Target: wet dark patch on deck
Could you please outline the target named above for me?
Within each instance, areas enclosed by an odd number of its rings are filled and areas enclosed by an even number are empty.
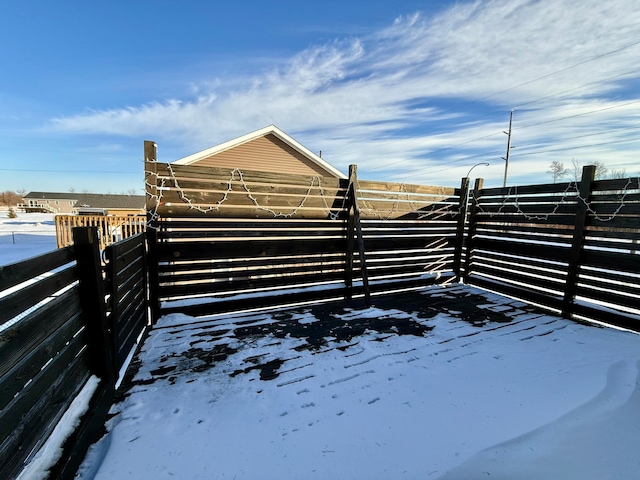
[[[279,375],[278,371],[285,362],[285,360],[281,359],[275,359],[262,363],[258,363],[254,365],[247,367],[243,369],[236,370],[230,374],[232,378],[242,373],[246,374],[253,370],[259,370],[261,380],[271,380],[277,378]]]
[[[209,369],[240,351],[241,347],[230,346],[250,342],[269,336],[277,339],[294,338],[302,341],[288,353],[281,353],[277,359],[270,355],[249,355],[243,361],[248,367],[237,369],[228,374],[232,377],[257,371],[261,380],[272,380],[279,376],[287,362],[298,358],[297,352],[310,351],[315,354],[330,349],[346,350],[358,344],[358,338],[367,333],[379,334],[371,340],[382,342],[395,335],[408,335],[427,337],[434,327],[429,321],[436,316],[443,314],[452,316],[452,321],[464,321],[478,328],[478,333],[491,324],[506,325],[520,314],[536,310],[515,301],[493,302],[484,295],[471,292],[467,289],[454,287],[444,289],[402,293],[374,297],[373,306],[385,312],[380,316],[371,316],[372,312],[364,307],[362,300],[345,301],[303,307],[282,311],[269,312],[266,317],[259,315],[235,321],[233,327],[210,327],[194,328],[189,334],[191,348],[184,352],[163,357],[159,362],[167,364],[150,371],[151,379],[130,380],[127,386],[148,384],[163,379],[172,382],[180,372],[201,372]],[[184,331],[176,329],[175,334],[179,336],[185,335]],[[469,337],[475,333],[465,333]]]
[[[292,316],[285,320],[281,317],[272,323],[239,327],[234,330],[234,337],[240,339],[270,335],[280,338],[293,338],[304,339],[305,343],[296,347],[295,350],[317,350],[327,346],[329,342],[349,342],[354,338],[361,336],[368,331],[384,334],[426,336],[433,327],[409,318],[395,318],[391,316],[376,318],[359,318],[358,311],[348,312],[349,316],[358,317],[353,319],[343,319],[340,315],[332,313],[336,311],[336,305],[321,305],[304,309],[305,323],[294,321]],[[308,318],[314,318],[314,321],[307,321]],[[341,308],[340,313],[345,314]]]

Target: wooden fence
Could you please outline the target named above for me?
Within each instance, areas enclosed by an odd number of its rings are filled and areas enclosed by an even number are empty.
[[[90,445],[102,427],[113,398],[117,373],[121,368],[128,352],[146,324],[146,285],[143,272],[144,234],[108,248],[106,256],[109,260],[105,282],[101,262],[96,228],[78,228],[73,231],[75,245],[0,268],[0,466],[0,478],[13,479],[43,444],[74,399],[92,377],[99,379],[79,428],[66,440],[59,463],[50,471],[50,478],[72,478]]]
[[[152,301],[157,316],[173,312],[202,315],[231,311],[362,295],[368,303],[370,293],[421,286],[454,278],[454,247],[461,209],[460,189],[359,181],[354,167],[348,179],[283,175],[261,172],[174,165],[155,162],[155,146],[147,144],[145,164],[149,221],[151,278],[157,281],[158,289]]]
[[[488,189],[482,189],[481,181],[476,183],[470,213],[466,270],[464,280],[468,283],[526,300],[554,310],[568,317],[600,321],[636,330],[640,330],[640,258],[638,246],[640,239],[640,185],[638,179],[627,179],[594,181],[594,167],[585,167],[581,182]]]
[[[78,227],[97,227],[99,233],[100,249],[104,250],[107,246],[138,234],[144,232],[146,228],[146,219],[144,215],[131,215],[127,216],[115,215],[56,215],[55,220],[57,243],[59,249],[73,244],[73,240],[72,229]]]
[[[243,308],[259,308],[282,304],[363,295],[368,302],[368,295],[459,280],[543,306],[568,317],[600,321],[638,330],[640,326],[639,284],[640,268],[637,245],[640,238],[640,186],[637,179],[593,181],[593,168],[586,168],[581,182],[484,189],[480,180],[469,195],[467,179],[463,179],[460,188],[435,187],[359,180],[353,166],[348,179],[291,176],[157,163],[153,143],[145,144],[148,219],[152,228],[150,273],[159,286],[153,300],[155,316],[172,312],[205,315]]]

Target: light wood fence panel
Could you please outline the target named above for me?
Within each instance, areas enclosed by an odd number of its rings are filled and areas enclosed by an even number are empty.
[[[73,244],[72,230],[76,227],[97,227],[100,237],[100,249],[104,250],[107,246],[138,234],[144,232],[146,228],[146,219],[144,215],[128,216],[106,215],[56,215],[55,222],[58,248],[62,248]]]

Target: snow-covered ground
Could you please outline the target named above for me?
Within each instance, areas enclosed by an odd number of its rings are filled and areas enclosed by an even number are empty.
[[[232,316],[202,322],[182,315],[166,316],[152,332],[139,356],[139,370],[108,424],[108,434],[92,448],[80,471],[79,479],[309,479],[526,479],[634,479],[640,476],[640,385],[640,336],[633,333],[587,326],[537,312],[522,304],[463,286],[427,289],[418,300],[427,305],[448,296],[462,308],[416,311],[404,305],[362,309],[337,309],[334,314],[319,315],[314,309]],[[483,312],[503,312],[509,321],[485,320]],[[369,329],[359,328],[370,321]]]
[[[31,213],[17,212],[18,218],[8,218],[8,209],[0,209],[0,265],[6,265],[57,249],[54,214]]]

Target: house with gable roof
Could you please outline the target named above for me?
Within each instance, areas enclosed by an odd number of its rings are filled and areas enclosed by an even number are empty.
[[[347,178],[347,176],[274,125],[266,127],[172,162],[177,165],[192,165],[245,170],[252,170],[275,173],[283,173],[297,175],[320,176],[327,176],[339,178]]]

